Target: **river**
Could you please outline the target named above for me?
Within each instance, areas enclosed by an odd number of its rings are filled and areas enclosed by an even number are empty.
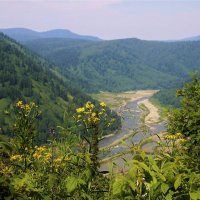
[[[151,95],[145,95],[140,98],[138,98],[135,100],[129,102],[125,105],[121,107],[116,110],[121,115],[122,119],[122,125],[121,129],[111,136],[103,139],[99,142],[99,148],[101,149],[113,144],[114,143],[129,134],[135,130],[140,128],[142,124],[141,119],[141,115],[145,113],[143,112],[139,106],[139,103],[147,99],[148,100],[149,99]],[[98,156],[102,158],[101,159],[112,156],[118,153],[120,153],[126,150],[142,139],[151,135],[159,133],[166,130],[163,122],[158,122],[160,123],[148,124],[148,127],[149,125],[148,131],[143,132],[139,132],[135,135],[132,136],[125,140],[125,142],[117,144],[117,145],[112,147],[109,151],[107,150]],[[123,155],[123,157],[116,158],[114,161],[116,164],[123,168],[124,166],[124,160],[125,158],[130,159],[131,155],[126,154],[128,155]],[[109,165],[113,162],[112,161],[105,163],[101,164],[100,170],[109,170]],[[153,144],[149,144],[148,143],[147,148],[151,148]]]

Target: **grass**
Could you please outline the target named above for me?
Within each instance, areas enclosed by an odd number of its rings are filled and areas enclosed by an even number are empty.
[[[133,92],[123,92],[119,93],[111,92],[101,92],[97,94],[93,94],[91,95],[92,97],[93,98],[99,101],[104,101],[108,106],[109,107],[112,109],[116,109],[123,105],[130,100],[131,100],[131,97],[134,92],[135,94],[134,90]]]

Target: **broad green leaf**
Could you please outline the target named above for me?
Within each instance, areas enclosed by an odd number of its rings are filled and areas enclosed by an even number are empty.
[[[190,192],[190,196],[191,200],[199,200],[200,198],[200,191],[196,191],[198,192]]]
[[[129,185],[130,185],[131,189],[135,191],[137,187],[136,182],[135,182],[130,179],[127,180]]]
[[[141,154],[140,154],[143,160],[145,159],[146,155],[145,151],[142,151]]]
[[[169,188],[169,185],[165,183],[162,183],[161,186],[161,191],[164,193],[162,194],[166,194]]]
[[[137,168],[135,166],[131,168],[128,173],[132,178],[135,178],[137,173]]]
[[[149,167],[144,163],[136,160],[132,160],[132,162],[142,168],[147,171],[150,171]]]
[[[82,179],[79,179],[77,180],[79,185],[85,185],[86,183],[86,181]]]
[[[79,182],[79,178],[78,180],[77,178],[72,176],[72,177],[67,178],[66,183],[66,187],[68,192],[70,193],[74,191],[77,187]]]
[[[175,179],[174,186],[175,190],[177,190],[177,189],[181,184],[182,178],[182,174],[180,174],[176,176],[176,181]]]
[[[172,200],[172,196],[173,195],[169,194],[166,196],[166,200]]]
[[[87,181],[90,179],[92,174],[90,169],[88,167],[84,172],[85,177]]]
[[[158,172],[156,173],[159,178],[163,181],[167,181],[166,180],[165,176]]]
[[[85,193],[82,193],[81,196],[83,199],[92,200],[94,199],[89,195]]]
[[[126,180],[122,177],[120,178],[115,180],[114,184],[113,185],[113,195],[117,195],[121,193],[124,185],[126,184]]]

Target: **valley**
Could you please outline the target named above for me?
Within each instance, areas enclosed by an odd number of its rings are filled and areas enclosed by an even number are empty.
[[[176,195],[181,186],[185,185],[190,188],[190,182],[198,186],[199,165],[197,161],[199,150],[199,104],[200,78],[198,72],[189,79],[189,73],[199,69],[199,42],[179,42],[169,43],[144,41],[136,39],[130,39],[111,41],[96,41],[76,40],[57,38],[41,38],[30,41],[24,41],[25,47],[3,34],[0,34],[0,141],[1,158],[0,169],[2,174],[0,188],[0,198],[6,196],[15,197],[16,193],[23,194],[27,200],[32,196],[36,199],[81,199],[111,199],[124,199],[124,188],[130,189],[131,199],[134,191],[140,193],[137,188],[144,188],[149,198],[154,191],[160,190],[163,198],[172,192]],[[159,114],[163,104],[167,106],[183,106],[179,108],[172,108],[167,119],[167,134],[164,117]],[[184,171],[187,181],[179,180]],[[177,88],[184,88],[177,92],[179,98],[175,97]],[[145,189],[146,185],[151,185],[152,189]],[[183,87],[185,81],[191,81]],[[154,189],[154,182],[158,183]],[[1,187],[5,188],[1,194]],[[104,195],[98,192],[103,191]],[[193,177],[198,177],[195,181]],[[41,37],[45,37],[42,33]]]
[[[100,148],[101,166],[100,170],[108,170],[111,166],[113,162],[117,164],[119,170],[123,170],[125,166],[124,165],[124,158],[131,157],[130,153],[130,149],[136,144],[141,142],[141,141],[165,130],[164,122],[160,121],[160,117],[158,108],[151,103],[149,99],[151,96],[158,92],[158,90],[140,90],[136,91],[132,91],[117,93],[106,92],[102,92],[98,94],[92,95],[92,97],[100,101],[104,100],[108,106],[117,112],[121,116],[122,120],[122,125],[121,129],[110,135],[103,138],[100,142],[99,146]],[[156,144],[150,143],[144,147],[147,151],[152,151],[152,147]]]
[[[0,200],[200,200],[200,20],[200,0],[143,0],[0,0],[0,189]]]

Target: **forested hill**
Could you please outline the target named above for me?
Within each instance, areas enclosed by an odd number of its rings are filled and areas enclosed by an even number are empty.
[[[62,75],[52,69],[47,62],[35,55],[34,55],[22,46],[6,36],[0,33],[0,125],[1,131],[5,132],[4,127],[9,121],[7,119],[13,116],[6,117],[5,113],[9,115],[10,109],[12,109],[11,104],[15,104],[18,99],[29,102],[32,101],[39,104],[42,111],[39,127],[40,137],[41,140],[45,140],[47,137],[48,128],[54,127],[63,123],[63,113],[67,109],[69,117],[73,115],[75,108],[83,105],[86,101],[91,100],[91,98],[72,85],[67,79],[62,77]],[[112,117],[116,115],[113,112]],[[117,125],[120,124],[118,120]]]
[[[28,41],[24,44],[29,48],[34,51],[43,56],[63,70],[63,73],[69,76],[71,80],[75,81],[80,87],[86,91],[92,92],[102,90],[107,90],[114,91],[125,90],[154,88],[158,89],[163,88],[169,88],[186,79],[190,72],[196,70],[200,70],[200,41],[190,42],[167,42],[145,41],[137,39],[128,39],[108,41],[102,41],[98,42],[63,39],[37,39],[39,40]]]

